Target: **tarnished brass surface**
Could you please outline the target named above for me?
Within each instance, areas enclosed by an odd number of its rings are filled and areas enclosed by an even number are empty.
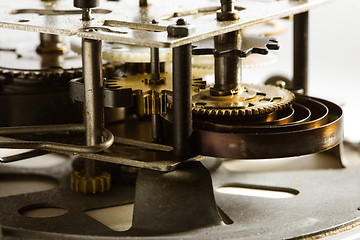
[[[332,148],[341,142],[343,138],[343,126],[342,111],[340,107],[335,104],[325,100],[297,95],[294,106],[295,111],[292,122],[280,124],[274,124],[274,120],[264,124],[238,124],[234,125],[226,124],[221,124],[197,120],[194,123],[194,140],[198,153],[203,155],[226,158],[248,159],[284,157],[296,156],[323,151]]]
[[[267,85],[258,85],[244,84],[238,89],[233,91],[233,95],[223,96],[212,96],[209,89],[200,90],[200,92],[193,95],[193,113],[199,115],[226,116],[234,116],[239,117],[247,115],[254,115],[265,114],[279,110],[289,106],[294,99],[294,95],[288,90],[273,86]]]
[[[75,191],[76,192],[89,193],[96,194],[94,193],[104,192],[110,190],[111,186],[111,175],[107,172],[102,172],[94,176],[90,176],[86,174],[83,172],[76,171],[72,173],[71,178],[71,190]]]
[[[136,112],[139,116],[145,116],[153,114],[165,114],[171,106],[169,99],[172,98],[172,80],[170,74],[166,73],[161,74],[160,80],[155,81],[151,80],[150,74],[145,74],[129,75],[125,77],[108,79],[105,83],[107,87],[117,87],[130,88],[133,90],[134,104],[134,108]]]

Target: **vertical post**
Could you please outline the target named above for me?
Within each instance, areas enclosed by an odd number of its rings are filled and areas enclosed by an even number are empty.
[[[176,157],[180,159],[184,159],[189,156],[191,152],[190,147],[190,140],[192,133],[192,118],[191,95],[191,84],[192,80],[191,63],[191,44],[187,44],[182,46],[173,48],[173,102],[174,106],[173,113],[174,118],[173,133],[173,140],[174,150]]]
[[[211,88],[211,95],[230,95],[231,93],[230,91],[240,86],[241,84],[241,59],[236,55],[231,56],[215,56],[215,84],[213,88]],[[238,49],[241,45],[241,40],[240,36],[239,31],[236,31],[224,34],[214,37],[215,46],[215,50],[219,51],[231,49]]]
[[[308,86],[308,27],[308,21],[309,13],[305,12],[294,16],[294,40],[293,38],[294,44],[294,58],[293,75],[294,73],[293,80],[293,87],[295,90],[302,89],[304,94],[307,94]]]
[[[88,39],[82,39],[82,51],[83,71],[84,85],[85,91],[84,114],[84,118],[86,129],[86,142],[88,146],[92,146],[101,143],[102,139],[102,135],[101,130],[103,126],[103,97],[101,88],[103,79],[102,74],[101,41]],[[93,176],[95,173],[95,160],[88,160],[85,164],[85,170],[88,175]]]
[[[82,20],[85,21],[90,21],[91,19],[91,9],[89,8],[83,8],[82,11]]]
[[[160,78],[160,65],[159,52],[159,48],[155,48],[153,47],[151,48],[150,48],[151,66],[151,79],[154,80],[159,80]]]
[[[94,8],[99,6],[99,1],[101,0],[74,0],[74,7],[81,8],[82,10],[82,20],[85,21],[90,21],[91,19],[91,8]]]
[[[151,80],[154,80],[155,84],[160,78],[160,63],[159,52],[159,48],[156,48],[152,47],[151,49],[150,47],[151,67]],[[152,138],[154,142],[158,142],[159,138],[159,121],[158,114],[154,113],[153,113],[151,117],[152,127]]]
[[[148,1],[146,0],[139,0],[139,3],[140,7],[147,7],[148,5]]]

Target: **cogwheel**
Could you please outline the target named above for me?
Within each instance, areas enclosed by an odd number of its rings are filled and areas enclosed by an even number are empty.
[[[151,79],[149,74],[144,74],[130,75],[125,77],[109,79],[105,80],[105,86],[110,87],[114,87],[131,88],[133,91],[134,104],[134,108],[139,116],[145,116],[153,114],[162,114],[166,113],[171,106],[170,101],[169,101],[172,96],[172,84],[171,77],[168,73],[161,74],[160,79],[155,81]]]
[[[90,193],[94,194],[100,192],[104,192],[110,190],[111,186],[111,175],[107,172],[102,172],[94,176],[91,176],[87,175],[83,172],[76,171],[72,173],[71,178],[71,190],[76,191],[74,192]]]
[[[112,62],[140,63],[150,63],[150,48],[146,47],[133,46],[116,43],[104,42],[102,48],[102,55],[103,59]],[[160,62],[167,62],[172,61],[171,49],[167,48],[160,48],[159,51],[159,56]],[[81,41],[77,38],[71,39],[71,49],[78,54],[81,54]]]
[[[9,35],[8,36],[5,41],[1,42],[0,57],[0,74],[4,76],[13,76],[21,78],[33,78],[38,77],[42,78],[65,77],[76,77],[81,72],[82,66],[82,59],[75,52],[69,51],[65,43],[59,43],[57,49],[52,48],[40,47],[39,42],[39,33],[23,33],[19,36],[13,32],[7,32],[2,30],[1,33]],[[23,39],[26,39],[26,43],[24,43]]]
[[[289,106],[295,97],[293,93],[285,89],[279,87],[267,85],[261,85],[243,84],[241,88],[234,90],[232,95],[224,96],[211,96],[209,87],[194,94],[192,98],[193,104],[193,113],[197,115],[201,115],[231,117],[237,117],[255,115],[266,114],[277,111]]]

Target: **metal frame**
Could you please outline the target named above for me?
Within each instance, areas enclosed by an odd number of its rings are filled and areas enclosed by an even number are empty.
[[[209,0],[203,1],[195,1],[187,0],[179,2],[174,0],[153,2],[150,8],[143,8],[138,6],[138,2],[129,0],[125,1],[102,1],[99,9],[93,9],[93,21],[82,21],[80,16],[83,11],[74,9],[71,1],[58,1],[54,9],[41,2],[31,2],[22,0],[11,3],[11,7],[6,3],[0,4],[0,27],[21,30],[72,36],[77,36],[82,38],[102,40],[134,45],[163,48],[176,47],[241,29],[247,26],[307,11],[331,0],[283,1],[259,1],[243,0],[234,2],[235,9],[239,11],[240,20],[217,22],[216,17],[216,10],[220,9],[220,5]],[[169,37],[166,31],[169,25],[173,24],[178,17],[185,18],[195,31],[188,36],[181,38]],[[85,31],[91,28],[95,31]]]

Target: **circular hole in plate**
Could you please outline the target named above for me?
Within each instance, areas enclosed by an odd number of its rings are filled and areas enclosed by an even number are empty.
[[[24,216],[32,218],[49,218],[61,216],[67,213],[69,211],[68,210],[58,207],[48,206],[50,205],[44,204],[33,204],[35,205],[31,205],[21,208],[19,211],[19,213]]]
[[[29,22],[31,20],[25,19],[21,19],[17,21],[21,23]]]
[[[16,195],[35,192],[44,191],[52,189],[58,186],[57,180],[47,176],[36,175],[26,174],[0,174],[0,197],[3,197]]]

